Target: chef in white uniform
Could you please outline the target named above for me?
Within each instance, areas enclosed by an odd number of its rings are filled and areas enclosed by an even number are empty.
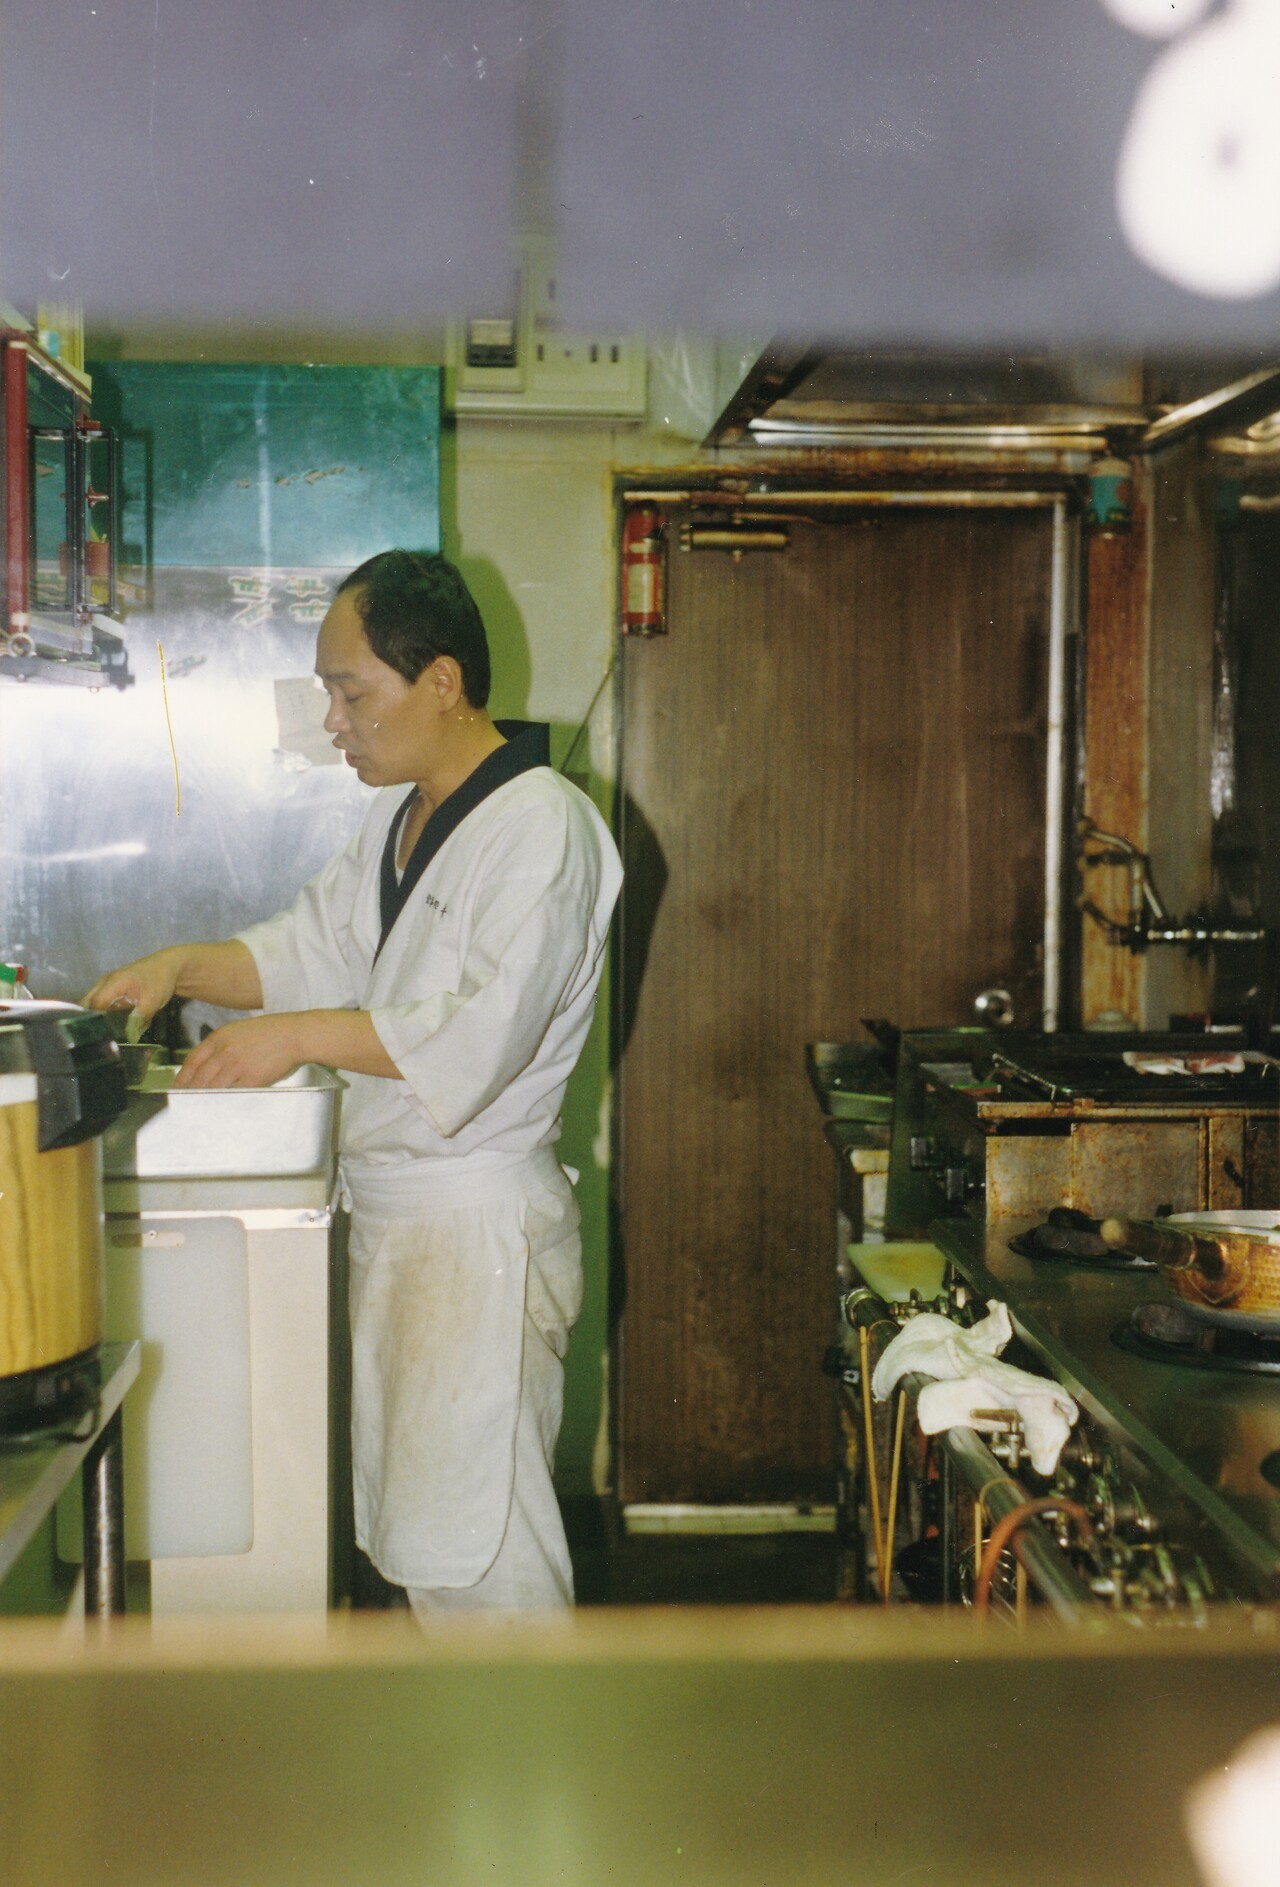
[[[173,946],[101,978],[85,999],[101,1009],[129,1002],[147,1019],[175,995],[265,1013],[222,1026],[190,1053],[177,1079],[182,1086],[262,1086],[311,1061],[347,1072],[341,1115],[341,1172],[350,1203],[354,1490],[357,1540],[387,1581],[406,1588],[415,1611],[558,1607],[572,1602],[572,1573],[550,1474],[562,1411],[563,1356],[581,1301],[580,1215],[555,1151],[563,1093],[589,1028],[622,867],[595,807],[548,766],[547,729],[489,719],[489,657],[481,618],[457,570],[438,555],[390,550],[364,564],[343,582],[318,634],[316,671],[331,699],[326,728],[362,781],[379,789],[358,835],[281,914],[225,942]]]

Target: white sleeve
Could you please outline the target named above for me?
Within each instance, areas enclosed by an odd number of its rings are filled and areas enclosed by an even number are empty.
[[[290,908],[237,934],[253,955],[263,989],[264,1011],[276,1013],[317,1008],[358,1007],[358,990],[353,960],[351,925],[360,873],[361,834],[305,885]]]
[[[492,1103],[534,1058],[559,1007],[593,970],[604,948],[594,918],[602,877],[601,850],[590,824],[571,815],[568,808],[541,805],[515,822],[483,865],[455,986],[410,1003],[372,1009],[372,1023],[386,1050],[441,1135],[452,1136]]]

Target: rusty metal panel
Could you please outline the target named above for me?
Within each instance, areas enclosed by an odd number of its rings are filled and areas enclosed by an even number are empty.
[[[1242,1111],[1196,1114],[1169,1110],[1126,1119],[1111,1111],[1103,1118],[1071,1121],[1069,1134],[992,1132],[984,1144],[987,1222],[1042,1214],[1055,1204],[1069,1205],[1095,1216],[1120,1215],[1149,1218],[1161,1205],[1176,1210],[1280,1207],[1280,1114],[1252,1115]]]
[[[1084,812],[1100,829],[1125,836],[1145,848],[1147,827],[1148,563],[1147,507],[1141,478],[1133,477],[1132,521],[1128,529],[1114,534],[1093,533],[1088,537],[1085,648]],[[1087,1027],[1105,1013],[1124,1015],[1136,1027],[1143,1014],[1144,959],[1110,944],[1094,921],[1081,917],[1081,1021]],[[1128,901],[1127,875],[1122,868],[1100,868],[1089,873],[1088,895],[1108,913],[1124,914]]]
[[[1244,1168],[1246,1179],[1245,1204],[1262,1210],[1274,1206],[1280,1209],[1280,1114],[1273,1113],[1266,1116],[1256,1116],[1246,1120],[1244,1132]]]
[[[1003,1218],[1038,1216],[1054,1205],[1074,1203],[1070,1196],[1072,1183],[1071,1142],[1066,1134],[1053,1135],[1000,1135],[989,1138],[986,1153],[986,1215],[989,1222]]]
[[[1162,1206],[1174,1210],[1196,1210],[1205,1206],[1202,1173],[1202,1120],[1193,1118],[1184,1120],[1073,1122],[1071,1130],[1071,1205],[1095,1217],[1120,1216],[1151,1218]]]
[[[1206,1210],[1225,1210],[1246,1206],[1245,1116],[1237,1115],[1211,1115],[1207,1122]]]

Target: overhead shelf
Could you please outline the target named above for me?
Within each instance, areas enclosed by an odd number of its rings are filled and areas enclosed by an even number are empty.
[[[28,651],[14,652],[13,643],[0,641],[0,681],[81,686],[96,690],[109,686],[122,690],[132,684],[134,678],[129,670],[127,649],[122,639],[95,620],[93,628],[92,653],[58,654],[44,651],[37,645]]]

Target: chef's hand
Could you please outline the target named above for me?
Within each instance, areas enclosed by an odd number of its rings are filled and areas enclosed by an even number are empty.
[[[232,1021],[213,1031],[184,1058],[173,1085],[177,1088],[264,1088],[294,1071],[304,1060],[299,1041],[298,1016],[285,1013]]]
[[[170,949],[157,952],[108,973],[98,980],[82,999],[86,1007],[98,1010],[133,1009],[143,1023],[147,1024],[175,995],[181,952]]]

